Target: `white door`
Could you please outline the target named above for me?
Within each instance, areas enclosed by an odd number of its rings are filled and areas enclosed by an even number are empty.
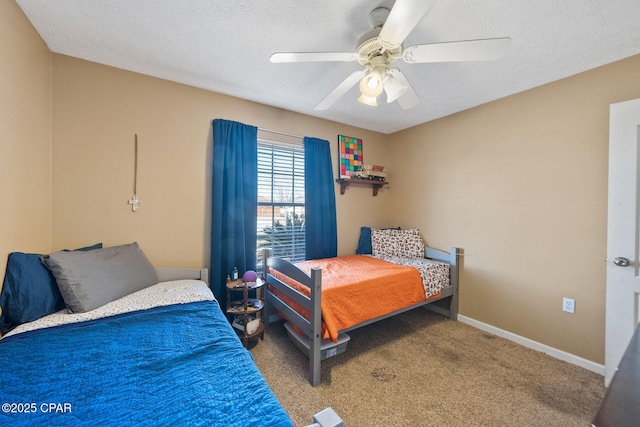
[[[639,187],[640,125],[640,99],[610,105],[609,177],[608,192],[608,232],[607,257],[606,314],[605,357],[605,386],[608,386],[628,345],[639,319],[640,271],[639,241],[640,229]]]

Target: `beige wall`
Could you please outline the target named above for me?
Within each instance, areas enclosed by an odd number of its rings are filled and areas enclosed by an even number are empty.
[[[53,250],[101,242],[108,245],[137,241],[156,266],[196,267],[209,264],[210,183],[212,140],[211,121],[215,118],[230,119],[268,129],[330,140],[334,161],[334,172],[337,172],[337,134],[363,138],[366,160],[379,163],[384,162],[388,147],[388,136],[315,118],[65,56],[54,54],[53,101]],[[382,190],[374,199],[371,188],[353,188],[347,189],[347,194],[337,197],[339,252],[345,254],[355,252],[360,225],[384,226],[390,191]],[[133,193],[134,139],[137,132],[139,144],[138,193],[142,203],[137,213],[132,213],[127,201]]]
[[[430,245],[442,248],[457,246],[465,249],[464,269],[461,280],[460,313],[466,316],[598,363],[604,362],[604,318],[608,153],[609,104],[640,97],[640,55],[631,58],[410,129],[393,135],[393,159],[390,165],[394,172],[393,187],[390,192],[391,204],[398,206],[396,218],[401,226],[419,226]],[[563,297],[576,299],[576,314],[569,314],[561,311]]]
[[[7,257],[10,252],[16,251],[42,253],[50,250],[51,240],[51,156],[51,54],[45,44],[14,1],[0,1],[0,86],[0,278],[4,277]]]

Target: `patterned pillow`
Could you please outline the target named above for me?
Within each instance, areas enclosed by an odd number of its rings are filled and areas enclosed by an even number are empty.
[[[361,232],[359,240],[358,247],[355,254],[372,254],[371,237],[371,233],[372,227],[361,227]],[[400,227],[394,227],[396,228],[391,227],[386,229],[391,229],[400,230]]]
[[[383,230],[371,229],[372,256],[393,256],[417,258],[424,258],[424,244],[418,229],[396,230]]]

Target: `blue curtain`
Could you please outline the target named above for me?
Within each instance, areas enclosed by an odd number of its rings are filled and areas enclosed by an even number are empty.
[[[333,257],[337,256],[337,234],[334,178],[331,159],[330,145],[328,141],[315,138],[305,137],[304,142],[305,170],[305,230],[306,260]]]
[[[226,303],[226,277],[231,274],[233,268],[237,266],[240,277],[246,270],[255,270],[256,263],[257,183],[257,127],[227,120],[215,119],[213,123],[213,164],[212,187],[212,204],[210,281],[213,292],[223,308]]]

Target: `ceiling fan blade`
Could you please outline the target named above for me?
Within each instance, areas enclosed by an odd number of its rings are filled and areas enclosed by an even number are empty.
[[[275,53],[270,56],[270,61],[273,63],[306,62],[334,61],[340,61],[347,62],[356,60],[358,56],[356,53],[338,52],[289,52],[287,53]]]
[[[396,79],[407,88],[401,96],[396,100],[400,105],[402,109],[406,110],[411,108],[419,104],[420,100],[417,94],[408,81],[402,72],[398,69],[389,69],[389,71],[395,79]]]
[[[379,35],[380,40],[385,47],[399,46],[418,23],[424,16],[431,5],[433,1],[419,0],[396,0],[396,1]]]
[[[317,105],[316,104],[315,110],[326,110],[332,105],[341,97],[352,87],[360,81],[367,73],[367,69],[363,69],[355,72],[350,75],[344,80],[335,88]]]
[[[456,62],[461,61],[487,61],[499,59],[506,55],[510,47],[511,39],[507,37],[505,38],[481,39],[475,40],[438,43],[411,46],[405,49],[403,55],[404,61],[410,63]]]

